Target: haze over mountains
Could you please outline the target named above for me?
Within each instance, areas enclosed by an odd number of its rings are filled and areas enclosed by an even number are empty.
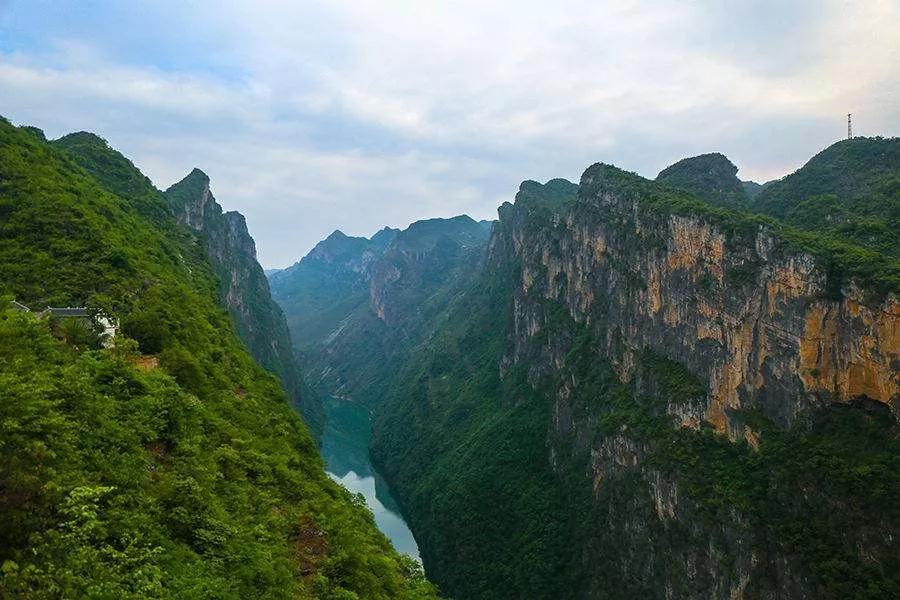
[[[493,222],[463,216],[420,220],[401,230],[385,227],[366,239],[335,231],[293,266],[265,275],[242,215],[221,210],[209,178],[197,168],[164,192],[100,137],[83,131],[48,141],[39,129],[0,122],[0,385],[3,390],[0,448],[0,592],[11,597],[170,597],[429,598],[482,598],[890,598],[900,594],[898,536],[900,361],[900,139],[854,138],[831,144],[792,175],[759,187],[737,179],[737,168],[722,154],[704,154],[677,162],[651,180],[600,162],[588,167],[579,180],[524,181]],[[324,398],[361,405],[371,417],[370,455],[415,537],[424,568],[394,550],[360,502],[326,476],[317,450]],[[113,317],[120,327],[112,347],[103,347],[90,320],[47,319],[23,307],[78,306]]]
[[[274,298],[283,306],[293,337],[302,341],[305,376],[322,394],[365,405],[373,414],[372,456],[405,511],[432,581],[457,598],[668,597],[889,597],[897,591],[896,515],[884,491],[898,488],[896,418],[900,407],[897,217],[900,210],[900,143],[897,139],[857,138],[833,144],[789,177],[761,186],[738,180],[736,167],[722,154],[706,154],[676,162],[651,181],[600,163],[587,168],[579,185],[561,179],[523,183],[513,204],[505,203],[489,230],[464,217],[417,222],[402,232],[386,229],[369,239],[332,234],[295,265],[270,276]]]

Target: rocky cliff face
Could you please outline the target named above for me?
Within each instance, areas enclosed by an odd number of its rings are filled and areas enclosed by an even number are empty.
[[[369,287],[373,269],[397,231],[385,228],[371,239],[348,236],[337,230],[314,247],[310,253],[294,265],[270,277],[273,296],[283,309],[290,329],[302,357],[307,380],[322,393],[337,396],[347,396],[347,380],[352,378],[340,367],[341,361],[351,361],[357,353],[380,352],[377,341],[381,339],[380,325],[368,309]],[[342,343],[345,337],[355,338],[356,352],[344,352],[350,349]]]
[[[703,497],[689,481],[692,467],[685,463],[673,469],[662,466],[687,438],[661,428],[650,434],[635,422],[618,422],[590,382],[590,371],[606,363],[634,398],[651,398],[644,415],[665,414],[675,427],[700,432],[708,427],[757,453],[768,435],[781,440],[781,434],[755,423],[773,423],[784,432],[797,427],[798,420],[837,404],[850,404],[897,417],[900,412],[900,306],[895,295],[868,294],[850,277],[837,287],[814,255],[797,250],[764,225],[737,230],[703,213],[661,209],[647,189],[635,194],[630,177],[602,164],[585,171],[577,199],[559,204],[549,213],[528,194],[501,208],[487,263],[496,271],[516,265],[507,351],[500,365],[502,376],[524,367],[532,385],[548,394],[551,410],[548,438],[551,464],[563,479],[575,469],[591,480],[601,539],[614,540],[617,578],[653,582],[646,594],[665,590],[665,597],[810,597],[811,591],[803,570],[811,568],[786,550],[778,534],[757,522],[765,509],[733,506],[711,522],[704,518]],[[878,531],[897,528],[875,515],[854,531],[855,543],[878,565],[892,550]],[[806,483],[805,491],[830,510],[847,502],[847,497],[834,498],[817,483]],[[572,366],[579,334],[591,340],[587,371]],[[586,566],[611,559],[609,555],[588,545],[581,550]],[[587,596],[602,597],[605,578],[588,578]],[[806,518],[793,499],[785,501],[785,520]]]
[[[390,326],[397,326],[401,323],[415,321],[429,313],[439,312],[438,308],[428,305],[427,298],[448,297],[447,288],[455,285],[461,277],[476,270],[490,230],[466,215],[448,219],[434,219],[415,222],[397,236],[374,268],[369,288],[370,307],[379,319]]]
[[[772,219],[723,210],[671,186],[596,164],[585,171],[579,186],[560,180],[523,183],[514,204],[504,203],[488,244],[484,269],[393,379],[386,403],[377,409],[372,454],[406,509],[429,572],[448,593],[462,597],[767,598],[843,597],[871,587],[874,598],[900,590],[896,541],[900,525],[890,497],[900,484],[891,467],[896,457],[900,358],[896,266],[886,257],[823,235],[809,236]],[[546,587],[535,572],[557,579]]]
[[[323,422],[323,414],[317,397],[305,388],[296,359],[285,319],[278,305],[272,300],[267,279],[257,260],[255,243],[248,231],[244,217],[235,211],[224,212],[211,192],[209,179],[200,169],[194,169],[188,176],[168,189],[165,194],[178,221],[198,233],[220,280],[219,290],[221,301],[234,319],[239,335],[258,362],[281,378],[286,390],[316,436],[320,435]]]
[[[387,381],[403,361],[402,357],[427,336],[465,278],[475,272],[490,231],[489,224],[479,223],[466,216],[419,221],[402,231],[385,227],[369,239],[350,237],[337,230],[321,242],[301,261],[271,278],[274,297],[284,309],[295,340],[301,338],[308,380],[324,393],[377,405],[381,398]]]
[[[491,242],[512,252],[508,259],[521,264],[521,282],[516,290],[511,361],[516,362],[532,338],[545,328],[544,299],[560,301],[575,320],[588,326],[603,343],[602,355],[612,362],[622,382],[632,380],[636,355],[647,348],[680,363],[702,380],[708,390],[700,413],[672,405],[686,425],[699,426],[698,417],[734,438],[751,435],[735,412],[755,408],[787,429],[806,408],[862,399],[882,403],[896,414],[900,411],[900,308],[895,297],[871,298],[850,281],[835,300],[826,273],[811,255],[791,250],[763,225],[739,235],[727,235],[723,226],[701,216],[649,210],[638,197],[630,197],[611,181],[609,168],[599,165],[585,171],[579,200],[557,214],[552,227],[535,227],[526,207],[502,206],[500,238]]]

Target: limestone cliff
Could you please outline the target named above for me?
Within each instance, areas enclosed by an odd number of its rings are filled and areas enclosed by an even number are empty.
[[[900,482],[893,469],[898,450],[898,342],[897,265],[887,256],[852,244],[856,238],[803,233],[773,218],[722,209],[674,187],[599,164],[586,170],[578,186],[562,180],[523,183],[514,203],[501,205],[481,271],[452,304],[423,345],[400,366],[384,405],[376,407],[372,455],[404,507],[430,575],[449,593],[460,597],[607,598],[801,598],[888,597],[898,591],[900,516],[892,507]],[[384,310],[386,324],[397,317]]]
[[[551,407],[548,440],[551,463],[562,479],[579,470],[590,480],[603,538],[611,539],[618,549],[613,558],[587,545],[581,555],[588,565],[613,560],[618,578],[643,580],[666,597],[811,597],[803,572],[810,567],[771,545],[778,536],[753,521],[767,513],[758,507],[726,510],[713,522],[705,522],[703,502],[697,488],[722,482],[689,483],[692,466],[665,458],[687,439],[660,428],[649,434],[638,421],[609,428],[610,407],[587,381],[607,362],[639,407],[646,396],[649,414],[669,415],[674,426],[699,432],[710,426],[723,438],[746,443],[752,455],[766,436],[781,436],[756,425],[760,418],[788,432],[804,417],[837,404],[861,405],[870,412],[900,415],[900,307],[895,294],[873,294],[848,275],[836,283],[818,257],[789,243],[762,221],[739,229],[714,211],[667,208],[655,201],[653,185],[638,185],[637,178],[602,164],[585,171],[577,197],[551,206],[534,200],[536,183],[526,181],[515,205],[504,204],[489,249],[488,267],[498,273],[515,265],[508,347],[499,367],[503,376],[524,367],[533,386],[547,394]],[[863,547],[875,565],[893,550],[879,531],[893,531],[897,526],[872,514],[872,521],[856,529],[845,551]],[[816,504],[835,508],[848,500],[833,497],[817,483],[804,484]],[[589,365],[579,370],[571,365],[579,350],[577,331],[587,331]],[[589,580],[587,596],[602,597],[605,579]],[[622,486],[636,476],[641,483],[623,495]],[[671,385],[672,371],[683,383]],[[791,506],[786,512],[809,510]]]
[[[385,227],[370,238],[350,237],[336,230],[296,264],[272,276],[273,295],[283,308],[294,337],[301,340],[307,379],[323,393],[377,405],[381,399],[387,382],[403,362],[409,351],[427,337],[439,321],[439,317],[479,265],[490,230],[490,222],[477,222],[465,215],[448,219],[432,219],[415,222],[402,231]]]
[[[197,233],[219,278],[219,292],[221,301],[234,319],[238,333],[256,360],[263,366],[280,377],[286,390],[316,436],[320,435],[323,422],[323,414],[317,397],[305,388],[293,349],[288,328],[281,310],[271,297],[267,278],[257,260],[255,242],[249,233],[243,215],[234,211],[224,212],[210,191],[210,179],[200,169],[194,169],[184,179],[170,187],[165,194],[178,221]]]
[[[900,413],[900,307],[895,296],[871,297],[851,280],[844,283],[839,298],[832,297],[827,273],[811,254],[795,250],[763,225],[741,232],[730,231],[709,216],[652,209],[644,198],[622,191],[609,167],[597,165],[585,171],[578,200],[555,214],[553,227],[535,227],[527,206],[503,205],[498,236],[491,246],[509,248],[510,260],[521,264],[521,281],[516,291],[511,361],[516,361],[530,340],[544,329],[544,298],[562,302],[576,321],[588,325],[604,343],[601,353],[613,363],[621,380],[630,382],[636,354],[648,348],[686,366],[707,385],[702,417],[720,431],[744,436],[741,420],[732,416],[737,409],[757,409],[787,428],[806,408],[863,399],[879,402]]]

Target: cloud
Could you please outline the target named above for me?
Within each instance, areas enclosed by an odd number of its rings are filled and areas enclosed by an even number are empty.
[[[721,150],[741,167],[741,177],[764,180],[785,174],[844,133],[843,114],[853,111],[860,133],[891,135],[900,128],[899,39],[891,26],[900,16],[897,2],[731,3],[557,2],[473,2],[434,3],[361,0],[328,2],[237,2],[55,3],[35,0],[0,5],[0,112],[16,121],[37,124],[54,136],[80,129],[94,130],[134,160],[162,188],[197,165],[209,173],[221,204],[245,213],[265,266],[283,266],[297,259],[335,227],[359,235],[426,217],[466,213],[489,218],[523,179],[578,178],[585,165],[602,160],[651,176],[680,157]]]

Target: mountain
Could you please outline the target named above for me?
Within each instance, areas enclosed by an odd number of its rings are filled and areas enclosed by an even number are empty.
[[[749,201],[745,183],[740,181],[736,176],[738,169],[728,158],[719,153],[709,153],[681,160],[661,171],[655,180],[686,191],[712,204],[729,208],[745,208]]]
[[[763,188],[750,203],[731,163],[722,155],[705,155],[674,164],[654,182],[601,163],[588,167],[578,185],[561,180],[522,183],[514,203],[503,204],[486,243],[473,243],[463,262],[445,262],[443,252],[420,254],[399,235],[381,257],[375,251],[353,281],[353,309],[331,314],[307,350],[312,379],[326,393],[364,401],[373,413],[372,459],[388,481],[418,542],[427,574],[447,593],[458,598],[803,598],[892,597],[900,593],[900,516],[892,499],[900,492],[898,337],[900,326],[900,264],[893,254],[842,231],[802,226],[771,206],[775,195],[810,185],[803,171]],[[815,193],[848,198],[847,189],[882,190],[848,204],[849,215],[867,214],[866,203],[899,204],[889,183],[900,171],[898,161],[862,152],[853,172],[816,186]],[[285,307],[292,294],[275,277],[272,292]],[[821,153],[843,157],[845,141]],[[296,269],[316,281],[311,265]],[[347,272],[332,264],[324,273]],[[758,202],[769,214],[753,214]]]
[[[285,319],[279,307],[272,299],[266,275],[257,261],[255,244],[247,229],[244,217],[239,213],[232,211],[224,212],[210,191],[210,180],[206,174],[195,168],[183,179],[166,190],[165,196],[178,222],[195,231],[204,247],[219,278],[220,301],[229,311],[236,325],[238,333],[257,362],[279,376],[287,392],[318,439],[321,434],[325,417],[319,399],[303,382]]]
[[[273,275],[270,280],[273,296],[285,312],[288,324],[299,350],[303,353],[307,352],[328,335],[339,321],[367,302],[369,280],[374,262],[382,255],[387,244],[397,233],[393,230],[384,230],[371,239],[347,236],[342,231],[335,231],[316,245],[311,252],[296,264]]]
[[[784,217],[799,204],[810,197],[825,195],[834,195],[840,198],[847,208],[861,214],[874,215],[886,208],[893,209],[891,200],[896,199],[897,164],[900,160],[900,138],[857,137],[835,143],[814,156],[801,168],[780,180],[769,183],[758,198],[756,204],[762,211],[775,216]]]
[[[4,390],[0,411],[0,596],[35,598],[258,597],[332,598],[361,597],[432,598],[436,594],[412,561],[397,555],[356,500],[326,476],[311,435],[290,406],[280,381],[252,360],[229,313],[220,306],[220,287],[215,266],[194,232],[178,223],[163,196],[127,160],[90,133],[47,142],[32,129],[19,129],[0,119],[0,389]],[[6,308],[13,297],[26,306],[86,306],[111,316],[122,326],[114,348],[100,348],[85,326],[73,337],[73,323]]]
[[[321,242],[301,261],[271,278],[273,297],[283,306],[293,337],[306,342],[301,346],[307,378],[325,395],[354,399],[375,406],[384,392],[385,383],[413,349],[430,334],[455,294],[474,271],[483,253],[490,231],[490,222],[477,222],[465,215],[448,219],[432,219],[415,222],[403,231],[384,228],[369,239],[349,237],[337,231]]]
[[[754,210],[768,214],[802,229],[819,232],[830,238],[842,239],[867,248],[900,257],[900,186],[897,164],[900,160],[900,138],[870,138],[858,137],[836,143],[816,155],[801,168],[780,180],[767,184],[754,201]]]
[[[760,184],[756,182],[752,181],[740,181],[744,192],[749,200],[754,200],[764,188],[767,184]]]

